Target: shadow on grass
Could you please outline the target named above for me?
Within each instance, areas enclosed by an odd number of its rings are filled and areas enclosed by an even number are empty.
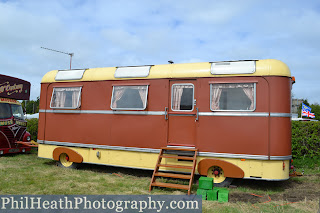
[[[87,170],[96,172],[101,173],[109,173],[113,174],[114,173],[118,174],[129,175],[139,177],[151,177],[153,173],[153,171],[151,170],[135,169],[131,168],[127,168],[112,166],[101,165],[91,164],[80,164],[78,168],[78,170]]]
[[[286,189],[294,187],[297,184],[299,184],[299,181],[296,181],[291,179],[283,181],[275,181],[257,180],[239,179],[235,179],[232,183],[232,185],[236,185],[234,186],[245,188],[249,190],[260,190],[265,191],[282,192]]]

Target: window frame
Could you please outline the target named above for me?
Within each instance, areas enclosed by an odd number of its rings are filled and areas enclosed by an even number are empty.
[[[209,101],[210,106],[210,110],[216,112],[252,112],[256,110],[256,86],[257,82],[209,82],[210,86],[210,103]],[[212,109],[212,86],[215,84],[253,84],[254,101],[254,105],[252,110],[220,110],[222,109],[216,110]]]
[[[132,84],[134,85],[130,84],[129,85],[127,84],[119,85],[121,84],[115,84],[117,85],[112,85],[113,89],[112,87],[112,92],[111,99],[110,108],[115,111],[117,110],[121,110],[125,111],[128,110],[132,110],[141,111],[146,110],[148,102],[148,96],[149,84],[138,84],[140,85]],[[112,107],[113,103],[113,101],[114,91],[115,87],[133,87],[136,86],[144,86],[146,87],[146,91],[145,102],[144,104],[143,102],[144,108],[116,108]]]
[[[68,87],[62,86],[64,87],[53,87],[53,91],[51,97],[50,104],[50,108],[55,109],[79,109],[81,106],[81,100],[82,90],[82,86],[72,86]],[[63,88],[80,88],[79,94],[76,107],[52,107],[52,102],[54,93],[56,89],[60,89]]]
[[[194,111],[195,107],[194,108],[195,92],[195,88],[194,84],[190,83],[174,83],[173,85],[172,83],[171,90],[171,111],[178,112],[190,112]],[[190,86],[190,84],[193,88],[193,89],[192,98],[193,96],[192,105],[192,109],[190,110],[174,110],[173,107],[173,86],[175,86],[176,85],[185,85]]]

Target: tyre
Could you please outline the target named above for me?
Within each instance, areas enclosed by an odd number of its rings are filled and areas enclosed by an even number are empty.
[[[59,157],[59,160],[57,164],[59,167],[66,168],[74,169],[77,168],[78,164],[71,161],[69,161],[69,156],[65,153],[61,153]]]
[[[232,183],[233,179],[233,178],[226,177],[225,178],[223,169],[218,166],[213,166],[208,169],[207,177],[213,178],[213,182],[215,187],[227,187]]]

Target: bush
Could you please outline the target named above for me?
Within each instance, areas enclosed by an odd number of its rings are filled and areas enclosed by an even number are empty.
[[[32,140],[37,141],[38,127],[38,119],[36,118],[31,118],[33,119],[28,119],[27,122],[28,122],[27,127],[27,131],[31,134],[31,138]]]
[[[292,154],[293,158],[312,158],[319,157],[320,155],[320,122],[310,122],[292,121]]]

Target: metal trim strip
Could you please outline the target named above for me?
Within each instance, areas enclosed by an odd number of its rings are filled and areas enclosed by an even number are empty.
[[[280,179],[270,179],[262,178],[248,177],[243,177],[243,179],[247,179],[258,180],[273,181],[284,181],[289,179],[290,178]]]
[[[108,110],[39,110],[39,113],[64,113],[69,114],[67,113],[78,114],[120,114],[137,115],[165,115],[165,112],[163,111],[126,111]]]
[[[270,113],[270,117],[290,117],[291,118],[292,117],[291,113]]]
[[[236,116],[253,117],[269,117],[269,113],[265,112],[199,112],[199,116]]]
[[[129,111],[107,110],[47,110],[41,109],[40,108],[39,113],[60,113],[89,114],[119,114],[138,115],[165,115],[165,111]],[[269,117],[269,113],[265,112],[199,112],[199,116],[227,116],[258,117]],[[270,113],[270,117],[291,117],[291,113]],[[186,114],[182,114],[180,115],[186,116]],[[190,114],[190,116],[194,116],[194,114]],[[172,115],[174,114],[169,114]]]
[[[101,145],[91,144],[73,143],[67,142],[49,141],[41,140],[37,140],[38,143],[41,144],[53,145],[64,146],[78,147],[87,148],[91,148],[108,149],[112,150],[129,151],[143,152],[152,153],[159,153],[160,151],[159,149],[143,148],[130,147],[116,146]],[[222,153],[202,152],[198,152],[198,156],[203,157],[210,157],[231,158],[245,159],[264,160],[268,160],[268,156],[264,155],[254,155],[238,154]],[[289,160],[293,157],[290,155],[288,156],[270,156],[270,160]]]

